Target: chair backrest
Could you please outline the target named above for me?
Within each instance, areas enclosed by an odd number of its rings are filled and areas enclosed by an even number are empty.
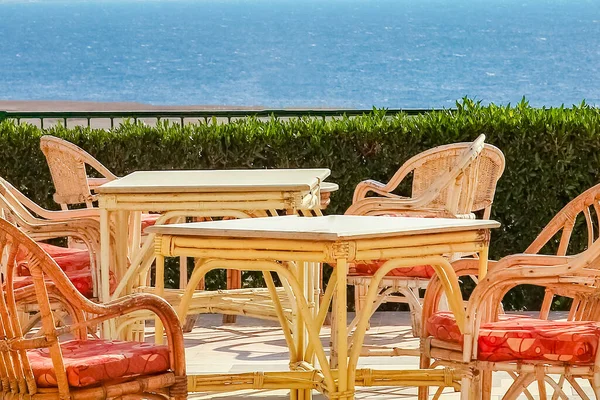
[[[576,233],[586,235],[586,240],[585,247],[590,248],[600,237],[600,184],[597,184],[584,192],[571,201],[557,213],[525,251],[525,253],[534,254],[538,253],[554,239],[558,239],[558,245],[555,254],[561,256],[580,253],[584,249],[580,248],[573,248],[571,245],[573,233],[578,228]],[[557,238],[560,232],[560,239]]]
[[[68,205],[73,205],[85,203],[88,208],[92,208],[95,197],[91,192],[86,169],[87,164],[96,170],[108,180],[113,180],[118,178],[97,160],[84,150],[70,142],[50,135],[44,135],[40,140],[40,147],[46,158],[55,188],[54,200],[64,209],[68,209]]]
[[[0,218],[0,259],[4,279],[0,297],[0,360],[0,376],[1,388],[5,396],[10,391],[16,399],[37,393],[37,387],[27,355],[26,349],[47,348],[51,357],[61,398],[69,398],[69,387],[58,339],[59,334],[66,328],[58,328],[53,316],[50,303],[70,298],[80,296],[59,267],[37,244],[18,229],[5,220]],[[22,332],[19,316],[18,306],[21,302],[34,303],[39,307],[41,316],[41,333],[35,337],[27,339]],[[17,254],[24,254],[32,277],[33,285],[17,289],[14,288],[14,280]],[[69,311],[76,323],[82,321],[86,317],[72,306]],[[85,330],[75,330],[76,336],[81,339],[85,339]],[[44,283],[44,277],[48,277],[54,284]]]
[[[525,251],[530,254],[547,253],[547,247],[554,248],[552,252],[559,256],[574,255],[578,257],[591,252],[588,250],[600,246],[600,193],[600,183],[588,189],[572,200],[555,215]],[[555,295],[561,295],[573,298],[568,318],[570,320],[581,320],[596,319],[600,310],[597,303],[600,298],[596,295],[589,297],[589,291],[580,285],[566,284],[547,288],[541,308],[540,317],[547,318]],[[595,278],[593,283],[586,284],[587,289],[594,287],[600,292],[600,287]],[[566,276],[564,281],[568,283]]]
[[[379,187],[375,188],[370,181],[360,182],[355,191],[352,205],[346,212],[347,214],[370,215],[383,215],[400,212],[405,208],[409,215],[442,216],[465,218],[474,218],[473,212],[483,210],[483,218],[489,218],[497,183],[504,170],[504,157],[501,151],[493,146],[484,144],[485,135],[480,135],[474,142],[451,144],[437,147],[416,155],[403,164],[385,186],[376,182]],[[411,172],[413,174],[411,199],[402,198],[398,199],[386,197],[384,192],[392,193]],[[365,197],[370,190],[385,196]]]
[[[462,169],[454,185],[447,185],[428,206],[433,209],[448,209],[455,208],[455,214],[467,214],[477,211],[484,210],[484,218],[489,218],[497,183],[504,171],[505,161],[503,153],[493,145],[485,144],[481,152],[475,160],[468,162],[468,153],[471,143],[457,143],[437,147],[419,154],[408,160],[403,167],[413,172],[412,197],[417,197],[433,185],[443,172],[455,168]],[[449,203],[453,195],[458,197],[458,203],[453,206]]]
[[[8,220],[12,223],[18,226],[32,224],[38,222],[35,216],[17,199],[13,193],[16,189],[0,176],[0,217]]]

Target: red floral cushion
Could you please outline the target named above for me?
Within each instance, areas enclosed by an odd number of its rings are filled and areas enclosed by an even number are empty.
[[[88,298],[93,298],[93,280],[91,270],[87,269],[88,270],[70,271],[65,272],[69,280],[82,295]],[[15,288],[25,287],[34,283],[30,275],[18,276],[14,277],[13,283]],[[117,284],[113,271],[109,271],[109,277],[110,293],[112,294],[116,288]]]
[[[90,255],[87,249],[82,249],[61,247],[41,242],[38,244],[44,251],[50,255],[61,268],[64,272],[72,272],[89,269],[91,264],[90,259]],[[27,254],[21,249],[17,255],[17,274],[21,276],[26,276],[30,275],[27,265]]]
[[[585,321],[558,321],[544,320],[518,315],[503,315],[498,322],[482,324],[478,341],[478,360],[497,362],[503,361],[526,360],[556,361],[575,363],[588,363],[594,361],[600,335],[600,323]],[[448,312],[438,312],[427,320],[427,327],[429,334],[441,340],[452,341],[462,343],[463,338],[460,332],[452,314]]]
[[[69,385],[75,387],[84,387],[99,384],[110,380],[164,372],[169,369],[169,350],[167,346],[157,345],[148,343],[95,340],[72,340],[60,344]],[[57,387],[56,377],[49,349],[35,349],[27,352],[31,367],[38,386],[43,387]]]
[[[141,226],[142,232],[148,227],[153,226],[161,215],[159,214],[142,214],[141,222]]]
[[[386,276],[406,277],[419,278],[424,278],[428,279],[434,276],[435,272],[433,268],[429,265],[420,265],[416,266],[392,269]],[[353,263],[355,264],[350,266],[351,273],[348,275],[369,276],[374,275],[379,268],[387,261],[385,260],[377,260],[375,261]]]
[[[386,276],[431,279],[435,274],[434,268],[429,265],[416,265],[418,266],[399,268],[395,269],[389,272]],[[350,265],[351,275],[366,276],[371,276],[388,260],[374,260],[376,261],[354,263],[354,266]],[[436,216],[436,214],[430,211],[414,211],[409,213],[387,213],[380,216],[389,217],[414,217],[431,218]]]
[[[93,286],[92,275],[90,267],[90,256],[88,250],[84,249],[71,248],[56,246],[45,243],[38,243],[42,249],[49,254],[66,274],[68,278],[82,295],[88,298],[93,298]],[[14,281],[15,288],[23,287],[32,284],[28,267],[27,255],[24,251],[20,251],[17,255],[17,276]],[[112,271],[109,273],[110,281],[110,291],[113,292],[117,285],[114,273]]]

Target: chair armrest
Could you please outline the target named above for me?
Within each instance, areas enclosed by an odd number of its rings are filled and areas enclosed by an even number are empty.
[[[471,218],[470,214],[466,216],[458,216],[453,214],[448,211],[439,209],[432,209],[424,207],[426,203],[425,199],[420,198],[406,198],[397,196],[396,198],[368,197],[354,203],[346,210],[345,214],[350,215],[373,215],[396,214],[406,214],[406,216],[438,217],[443,218],[449,218],[466,217]]]
[[[580,263],[581,257],[558,256],[529,254],[517,254],[502,258],[476,286],[467,305],[466,313],[467,317],[467,325],[464,332],[477,337],[482,314],[478,314],[478,310],[484,309],[484,304],[488,301],[499,301],[509,289],[522,284],[529,284],[543,286],[561,283],[567,275],[576,275],[585,264]]]
[[[91,191],[95,190],[98,187],[115,179],[105,178],[107,177],[101,178],[92,178],[88,177],[87,180],[88,185]]]
[[[90,155],[86,151],[84,159],[84,163],[90,166],[102,175],[107,181],[111,181],[119,178],[114,174],[112,172],[96,159]],[[93,178],[88,178],[88,184],[90,179],[95,179]]]
[[[84,217],[99,219],[99,210],[95,209],[88,209],[66,210],[54,211],[48,210],[40,206],[31,200],[13,186],[8,182],[4,180],[0,180],[0,193],[11,197],[16,200],[20,207],[26,209],[43,218],[50,220],[62,220],[66,221],[71,220],[74,218],[86,218]]]
[[[83,323],[86,327],[92,325],[137,311],[144,310],[150,311],[160,318],[167,336],[167,343],[171,351],[171,368],[178,375],[185,375],[185,352],[182,326],[174,309],[167,301],[153,294],[138,293],[125,296],[103,304],[98,304],[90,301],[81,295],[71,284],[62,280],[53,284],[57,287],[60,294],[74,307],[83,312],[99,316]],[[71,332],[81,329],[83,324],[74,324],[59,329],[59,334]],[[66,291],[65,285],[69,287]]]
[[[60,222],[48,222],[42,221],[38,224],[30,224],[22,225],[19,227],[35,240],[44,240],[63,237],[73,237],[84,241],[91,252],[99,252],[100,230],[100,226],[98,221],[93,219],[75,219],[70,221]]]
[[[366,180],[359,183],[356,187],[354,193],[352,202],[354,203],[361,200],[366,198],[366,196],[369,192],[373,192],[378,194],[382,196],[393,198],[401,198],[401,197],[390,192],[396,188],[389,189],[386,184],[373,180]]]

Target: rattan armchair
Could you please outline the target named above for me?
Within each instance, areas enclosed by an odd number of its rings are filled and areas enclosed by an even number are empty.
[[[472,143],[458,143],[437,147],[416,155],[405,163],[387,184],[369,180],[359,183],[355,190],[352,204],[345,214],[368,215],[382,215],[463,218],[475,218],[475,212],[481,212],[483,218],[489,219],[497,182],[504,171],[505,160],[502,152],[494,146],[484,143],[485,136],[481,135]],[[432,267],[422,265],[392,271],[381,283],[381,293],[371,312],[385,302],[400,302],[409,304],[414,335],[419,336],[421,322],[421,301],[418,290],[425,289],[434,272]],[[354,265],[350,269],[348,283],[355,286],[355,302],[357,314],[365,308],[364,299],[372,276],[384,260]],[[402,197],[393,193],[408,176],[412,174],[412,194],[410,198]],[[365,197],[371,192],[377,195],[373,197]]]
[[[40,147],[47,160],[56,191],[53,197],[56,203],[60,204],[61,208],[67,209],[72,205],[85,203],[88,208],[93,208],[93,202],[97,199],[92,192],[95,187],[118,178],[113,173],[87,152],[74,144],[56,137],[45,135],[40,140]],[[102,178],[89,178],[85,166],[90,166],[102,176]]]
[[[562,388],[566,382],[584,399],[588,398],[576,379],[590,380],[597,398],[600,398],[600,361],[597,351],[600,334],[600,261],[598,257],[600,253],[597,228],[600,215],[600,184],[587,190],[569,203],[552,219],[522,255],[509,256],[489,266],[490,273],[478,285],[468,303],[469,320],[463,335],[450,314],[437,311],[441,290],[437,277],[433,279],[425,297],[423,323],[427,326],[422,335],[422,353],[421,366],[426,368],[432,365],[449,365],[466,371],[464,398],[476,398],[481,391],[485,400],[490,398],[492,371],[507,371],[515,380],[505,395],[505,399],[513,399],[524,393],[530,396],[526,388],[536,381],[542,398],[546,398],[546,382],[554,392],[552,398],[569,398]],[[539,318],[502,314],[499,307],[502,299],[511,288],[523,284],[545,286],[546,292]],[[567,321],[549,321],[548,316],[552,299],[557,295],[573,298]],[[461,260],[453,264],[458,276],[477,274],[477,265],[470,260]],[[550,245],[556,255],[538,255],[540,251],[547,250]],[[586,251],[578,253],[581,241],[587,247]],[[428,398],[425,389],[421,389],[420,399]],[[547,374],[561,375],[557,382]]]
[[[4,276],[4,283],[0,300],[0,330],[2,334],[0,341],[0,388],[3,398],[26,399],[66,399],[81,400],[118,398],[187,399],[187,388],[183,336],[177,315],[169,304],[156,296],[144,294],[131,295],[103,305],[90,302],[76,290],[56,263],[33,241],[17,228],[5,220],[0,218],[0,251]],[[159,316],[167,330],[167,346],[157,346],[149,343],[108,341],[91,338],[87,333],[87,327],[138,310],[150,310]],[[19,320],[17,303],[36,301],[41,311],[41,328],[37,335],[23,336]],[[14,286],[16,261],[18,253],[26,253],[33,284],[19,289]],[[51,311],[51,303],[58,301],[66,305],[72,319],[70,325],[58,326]],[[64,336],[71,336],[75,339],[60,341]]]
[[[43,135],[40,140],[40,147],[47,161],[55,188],[54,199],[64,210],[83,204],[89,209],[94,210],[99,219],[99,211],[94,204],[97,199],[94,189],[103,184],[119,178],[87,152],[74,144],[65,140],[49,135]],[[152,225],[160,215],[156,214],[142,214],[141,221],[143,228]],[[86,169],[87,165],[103,176],[99,178],[89,177]]]
[[[100,238],[99,223],[87,209],[52,211],[44,209],[31,200],[4,179],[0,178],[0,215],[16,226],[36,241],[42,241],[59,238],[75,238],[85,246],[81,249],[73,249],[42,243],[40,244],[54,259],[68,275],[86,297],[95,298],[98,292],[97,280],[98,274],[98,260],[100,252]],[[24,284],[30,281],[29,272],[24,268],[19,268],[19,274]]]

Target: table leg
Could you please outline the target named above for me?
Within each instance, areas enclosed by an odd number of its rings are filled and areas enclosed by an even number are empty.
[[[296,349],[296,353],[300,356],[301,360],[306,361],[306,336],[305,321],[299,309],[296,308],[295,312],[294,327],[294,345]],[[308,266],[306,262],[296,262],[294,267],[297,281],[309,306],[310,306],[309,294],[307,290],[307,275]],[[306,389],[292,389],[290,393],[290,398],[292,399],[305,400],[310,399],[311,391]]]
[[[488,267],[489,247],[487,243],[479,253],[479,260],[478,271],[479,275],[478,276],[478,280],[482,280],[486,276]]]
[[[338,372],[338,384],[337,390],[341,400],[349,399],[353,399],[354,395],[348,395],[349,391],[353,391],[354,386],[353,382],[348,382],[349,367],[354,368],[348,365],[348,340],[347,317],[347,259],[338,259],[336,267],[337,271],[336,302],[335,306],[336,320],[335,328],[336,330],[337,354]]]

